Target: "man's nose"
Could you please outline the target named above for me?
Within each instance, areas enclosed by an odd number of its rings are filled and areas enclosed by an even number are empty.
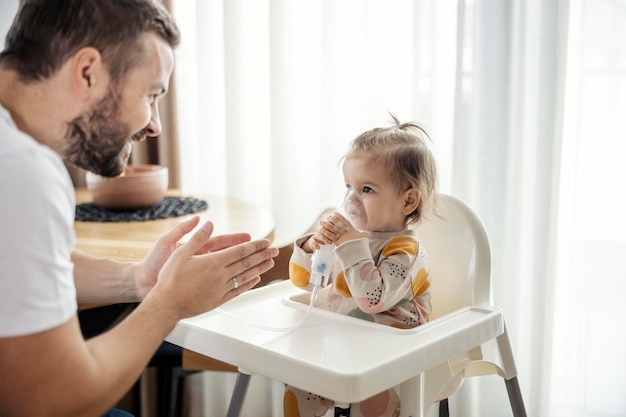
[[[151,117],[149,122],[146,128],[146,135],[150,137],[155,137],[160,135],[162,131],[162,127],[161,123],[159,110],[157,104],[153,108]]]

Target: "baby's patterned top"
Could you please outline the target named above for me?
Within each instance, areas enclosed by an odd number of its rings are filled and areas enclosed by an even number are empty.
[[[329,310],[355,317],[399,328],[412,328],[427,322],[431,311],[430,294],[430,276],[426,254],[413,230],[408,229],[401,232],[369,232],[369,238],[356,239],[343,243],[335,248],[335,262],[331,276],[332,286],[329,292],[327,306]],[[310,235],[306,235],[296,240],[290,263],[290,279],[294,285],[311,290],[310,281],[311,254],[307,253],[300,247]]]

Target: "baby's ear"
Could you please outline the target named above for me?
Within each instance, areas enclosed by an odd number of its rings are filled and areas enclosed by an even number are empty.
[[[419,192],[416,188],[411,188],[404,192],[403,196],[404,204],[402,212],[406,217],[413,212],[418,206],[420,197]]]

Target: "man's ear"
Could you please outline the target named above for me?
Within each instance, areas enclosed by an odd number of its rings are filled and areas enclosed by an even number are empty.
[[[405,191],[403,195],[404,205],[402,209],[402,213],[406,216],[413,212],[418,206],[419,202],[419,191],[415,188],[411,188]]]
[[[79,100],[89,101],[94,95],[99,96],[98,92],[101,90],[106,82],[106,69],[103,64],[101,54],[97,49],[90,47],[81,48],[72,58],[71,73],[71,82],[72,90]]]

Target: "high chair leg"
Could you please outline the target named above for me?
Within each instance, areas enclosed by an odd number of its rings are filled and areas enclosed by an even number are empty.
[[[508,380],[505,379],[505,382],[514,417],[527,417],[527,416],[520,389],[519,384],[516,376]]]
[[[243,403],[248,387],[251,375],[244,373],[240,370],[238,374],[233,392],[227,413],[227,417],[239,417],[242,407]]]
[[[449,417],[449,405],[447,397],[439,402],[439,417]]]
[[[350,417],[351,409],[350,405],[349,405],[345,408],[341,406],[336,406],[335,409],[334,413],[334,417]]]

